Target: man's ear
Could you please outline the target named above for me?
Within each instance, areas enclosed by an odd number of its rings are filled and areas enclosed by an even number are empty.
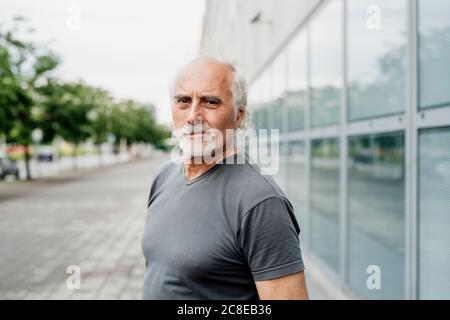
[[[239,128],[241,124],[244,119],[246,114],[245,109],[245,105],[242,105],[238,107],[236,114],[236,118],[235,127],[238,128]]]

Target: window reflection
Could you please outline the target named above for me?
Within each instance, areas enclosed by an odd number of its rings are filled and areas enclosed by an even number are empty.
[[[349,259],[350,285],[356,291],[362,293],[369,298],[400,299],[404,297],[404,166],[404,142],[403,133],[388,134],[353,137],[349,139],[348,179],[349,197],[349,223],[350,227],[349,240]],[[367,268],[372,265],[379,266],[381,273],[381,290],[369,290],[366,284],[368,276]]]
[[[354,120],[403,112],[405,107],[406,86],[405,82],[406,48],[406,16],[407,12],[406,1],[378,0],[352,0],[347,2],[348,18],[347,26],[348,34],[348,76],[349,86],[348,91],[349,105],[348,116],[350,120]],[[368,23],[368,19],[379,19],[379,30],[377,25]],[[372,15],[368,15],[366,10],[370,7],[374,8]]]
[[[450,105],[450,74],[449,70],[450,60],[450,1],[446,0],[421,0],[418,2],[419,10],[419,104],[421,108]]]
[[[304,237],[306,224],[306,200],[305,196],[306,192],[305,159],[304,141],[292,141],[288,143],[287,152],[287,193],[291,202],[294,207],[295,213],[301,229],[302,230],[301,237]]]
[[[271,67],[271,73],[272,95],[270,103],[270,109],[271,119],[270,128],[280,130],[280,133],[284,131],[283,118],[283,99],[285,88],[285,75],[286,77],[285,67],[286,61],[284,51],[276,58]]]
[[[287,190],[287,167],[288,163],[287,154],[287,143],[280,142],[278,145],[279,151],[279,168],[277,173],[275,173],[273,177],[274,179],[280,187],[286,194]]]
[[[270,75],[267,69],[259,78],[254,85],[254,94],[258,96],[253,97],[254,104],[253,119],[253,123],[256,130],[261,129],[268,129],[270,124],[269,120],[270,102],[271,96],[270,91]]]
[[[450,178],[450,127],[445,128],[429,129],[421,132],[419,138],[419,298],[426,299],[450,299],[450,285],[449,281],[450,259]]]
[[[313,126],[321,126],[339,123],[339,111],[341,98],[342,80],[342,0],[333,0],[325,7],[319,13],[313,20],[310,25],[311,59],[311,120]]]
[[[288,116],[288,131],[292,132],[300,130],[304,128],[304,115],[307,99],[307,32],[304,30],[292,40],[287,49],[287,58],[289,67],[287,71],[287,87],[284,100],[286,105]]]
[[[337,271],[339,267],[339,167],[339,148],[338,139],[334,138],[312,141],[311,150],[311,229],[312,239],[311,248],[322,260]]]

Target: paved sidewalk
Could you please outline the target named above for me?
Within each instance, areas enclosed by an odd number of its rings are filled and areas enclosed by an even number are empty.
[[[144,266],[140,244],[145,216],[145,209],[152,173],[166,158],[159,157],[151,160],[143,160],[82,173],[77,176],[71,176],[28,183],[20,182],[0,185],[0,192],[6,188],[27,189],[23,195],[18,195],[17,190],[0,198],[0,299],[140,299]],[[69,276],[66,271],[71,264],[81,267],[81,290],[68,290],[66,283]]]

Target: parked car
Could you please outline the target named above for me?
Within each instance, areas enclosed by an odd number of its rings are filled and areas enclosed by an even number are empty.
[[[54,161],[58,159],[58,153],[56,149],[54,147],[50,146],[40,146],[38,150],[37,155],[36,157],[38,161],[43,162],[50,162]]]
[[[15,176],[16,180],[19,180],[19,170],[15,162],[11,160],[7,157],[2,155],[0,155],[0,180],[3,180],[9,175]]]

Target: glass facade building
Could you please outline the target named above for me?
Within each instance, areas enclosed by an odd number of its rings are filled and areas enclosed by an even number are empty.
[[[301,25],[290,35],[251,80],[249,105],[255,129],[280,129],[280,171],[275,177],[293,203],[302,230],[301,241],[304,250],[344,287],[356,295],[370,299],[450,299],[450,4],[448,0],[330,0],[321,2]],[[370,286],[370,279],[377,273],[380,286]]]

